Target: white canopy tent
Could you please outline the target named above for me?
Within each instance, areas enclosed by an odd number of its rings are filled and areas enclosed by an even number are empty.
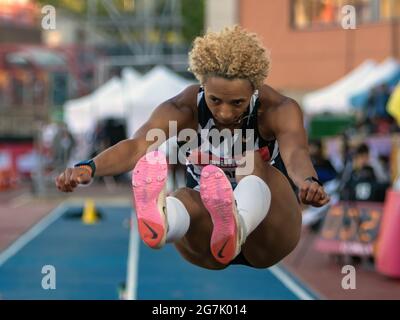
[[[355,88],[356,87],[367,78],[369,78],[375,71],[378,65],[372,60],[367,60],[342,78],[328,86],[310,93],[304,96],[302,103],[303,108],[306,114],[313,114],[326,112],[339,113],[346,113],[350,111],[350,93],[353,93]]]
[[[352,106],[356,107],[360,107],[364,106],[367,100],[372,89],[378,86],[383,84],[394,85],[399,81],[400,77],[400,63],[396,59],[392,58],[388,58],[375,68],[374,72],[369,75],[361,81],[358,84],[351,93],[349,97],[349,102]]]
[[[123,89],[122,82],[118,77],[114,77],[94,92],[93,97],[92,103],[94,107],[93,110],[95,118],[98,120],[110,117],[123,118],[125,115],[125,108],[123,98],[124,94]]]
[[[142,77],[142,75],[137,71],[131,67],[125,67],[121,72],[122,81],[125,83],[130,84],[134,84],[138,82]]]
[[[86,96],[81,98],[67,101],[64,106],[64,120],[67,124],[68,128],[72,134],[82,134],[87,132],[93,129],[95,125],[96,120],[92,114],[92,96]]]
[[[64,106],[64,118],[70,130],[73,134],[81,134],[86,133],[92,130],[98,121],[109,117],[118,118],[125,118],[127,114],[126,105],[126,100],[129,92],[133,90],[139,85],[141,76],[138,72],[131,68],[124,68],[122,71],[122,79],[114,77],[98,88],[94,92],[87,96],[67,101]]]
[[[389,58],[378,64],[370,60],[368,60],[341,79],[329,86],[307,94],[303,99],[303,108],[306,114],[313,114],[326,112],[335,113],[348,113],[354,110],[354,107],[363,106],[368,98],[369,92],[375,87],[385,83],[390,85],[393,82],[398,82],[400,75],[400,63],[395,59]]]
[[[174,96],[191,84],[191,82],[186,80],[164,66],[156,66],[142,78],[139,85],[133,90],[129,92],[128,91],[127,104],[129,111],[127,127],[128,125],[128,135],[132,136],[135,131],[147,121],[151,114],[157,106],[166,100]]]
[[[127,132],[130,137],[148,119],[155,108],[164,101],[174,96],[192,83],[186,80],[164,66],[156,66],[142,77],[134,70],[130,68],[124,69],[122,73],[122,80],[116,77],[111,79],[91,94],[85,97],[68,101],[64,106],[65,120],[70,130],[74,134],[84,134],[93,130],[97,121],[103,119],[110,117],[125,118],[127,121]]]

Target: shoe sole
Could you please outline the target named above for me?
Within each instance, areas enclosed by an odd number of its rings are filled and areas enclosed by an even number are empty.
[[[213,227],[210,244],[210,248],[213,256],[219,262],[226,265],[235,258],[240,249],[238,231],[238,218],[232,186],[221,169],[213,165],[208,165],[201,171],[200,186],[200,195],[204,205],[207,209],[212,219]]]
[[[132,174],[132,182],[133,196],[135,205],[138,224],[138,230],[141,238],[149,247],[157,249],[162,247],[165,243],[166,235],[166,210],[165,191],[168,172],[165,154],[159,151],[155,151],[145,154],[137,163]]]

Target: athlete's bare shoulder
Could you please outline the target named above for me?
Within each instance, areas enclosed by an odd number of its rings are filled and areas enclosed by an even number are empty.
[[[283,95],[271,87],[267,85],[264,84],[259,90],[259,100],[261,104],[262,110],[267,109],[272,111],[287,102],[289,98]]]
[[[164,104],[167,108],[161,108],[162,112],[159,116],[165,119],[169,118],[173,118],[178,121],[178,129],[180,130],[186,128],[197,128],[197,114],[198,110],[197,105],[197,98],[200,86],[199,84],[195,84],[187,87],[185,89],[175,96],[166,101]]]
[[[199,89],[199,85],[190,85],[177,95],[161,103],[152,113],[150,117],[144,125],[139,129],[137,133],[142,135],[152,128],[158,128],[164,130],[168,130],[170,121],[177,121],[178,131],[187,128],[197,128],[197,94]]]
[[[269,137],[274,136],[275,137],[282,128],[288,126],[289,123],[302,121],[302,115],[301,108],[295,100],[289,97],[283,95],[268,85],[263,85],[259,91],[260,110],[259,115],[259,126],[260,132]]]
[[[169,98],[169,102],[173,104],[176,108],[184,112],[192,112],[193,114],[197,114],[197,98],[200,86],[199,84],[194,84],[187,87],[181,92],[177,95],[170,99]]]

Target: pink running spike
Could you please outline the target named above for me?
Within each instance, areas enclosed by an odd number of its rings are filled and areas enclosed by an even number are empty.
[[[144,156],[137,162],[132,175],[133,195],[140,237],[149,247],[156,248],[160,248],[165,244],[166,232],[165,201],[165,189],[167,174],[167,170],[162,170],[163,166],[167,167],[165,155],[159,151],[155,151]]]
[[[207,189],[200,188],[200,194],[204,204],[210,214],[213,224],[213,228],[210,245],[212,254],[217,261],[225,265],[232,261],[240,251],[240,243],[238,227],[238,215],[234,199],[233,191],[230,183],[221,169],[213,165],[208,165],[201,171],[200,186],[207,180]]]

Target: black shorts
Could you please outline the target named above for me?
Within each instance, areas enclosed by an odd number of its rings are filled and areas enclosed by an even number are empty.
[[[229,264],[230,265],[245,265],[251,267],[253,267],[248,261],[245,257],[241,251]]]

